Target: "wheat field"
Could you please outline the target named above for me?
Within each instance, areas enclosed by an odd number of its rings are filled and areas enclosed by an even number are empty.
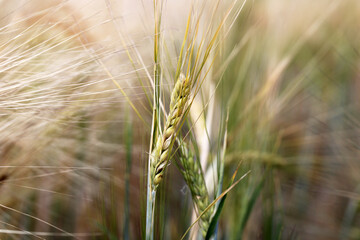
[[[356,0],[167,0],[0,0],[0,239],[193,239],[271,239],[340,240],[360,238],[360,104],[360,2]]]

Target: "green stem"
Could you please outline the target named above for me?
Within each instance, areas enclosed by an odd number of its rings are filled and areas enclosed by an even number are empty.
[[[146,240],[153,240],[154,236],[154,218],[155,204],[156,192],[155,190],[151,191],[148,190],[147,195],[147,203],[146,222]],[[148,183],[150,179],[150,177],[149,176],[148,179]]]

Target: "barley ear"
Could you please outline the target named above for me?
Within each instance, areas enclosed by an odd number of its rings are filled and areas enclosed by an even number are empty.
[[[182,165],[183,169],[181,171],[185,181],[190,189],[193,201],[196,207],[199,215],[206,210],[205,209],[209,206],[209,197],[202,171],[199,161],[197,161],[190,150],[189,150],[183,141],[180,145],[180,161]],[[200,225],[202,234],[203,234],[204,238],[210,225],[211,218],[214,208],[212,207],[204,213],[201,217]]]
[[[162,179],[167,165],[169,161],[168,157],[171,149],[170,148],[173,142],[175,136],[176,130],[178,126],[181,121],[189,97],[191,84],[189,78],[186,78],[182,73],[178,79],[172,92],[171,96],[170,109],[169,114],[166,121],[164,130],[161,137],[159,136],[155,147],[152,153],[151,160],[151,175],[152,185],[153,189],[156,189]]]

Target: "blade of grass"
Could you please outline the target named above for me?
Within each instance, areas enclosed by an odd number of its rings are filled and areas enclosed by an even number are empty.
[[[259,195],[260,195],[261,189],[263,188],[265,181],[265,177],[263,177],[260,182],[256,187],[252,193],[249,200],[248,204],[245,209],[245,212],[241,220],[241,223],[240,228],[238,231],[237,237],[238,236],[242,236],[244,230],[247,222],[249,218],[253,208]]]
[[[206,212],[213,206],[221,199],[230,191],[242,180],[251,172],[250,170],[247,172],[239,179],[234,183],[227,189],[218,197],[200,214],[199,214],[198,218],[194,221],[186,231],[181,238],[181,240],[183,240],[191,229],[200,219],[202,215]]]
[[[124,210],[124,220],[123,239],[125,240],[130,239],[129,231],[130,215],[130,177],[131,173],[132,157],[132,131],[131,116],[129,113],[125,115],[128,116],[128,120],[126,126],[126,134],[125,138],[126,146],[126,158],[125,187],[125,191]]]
[[[225,131],[223,141],[222,151],[222,155],[220,159],[219,175],[219,179],[218,190],[216,195],[217,197],[221,194],[223,182],[224,174],[224,167],[226,150],[227,136],[227,128],[229,117],[229,109],[227,109],[225,124]],[[227,195],[225,195],[217,205],[217,209],[215,214],[211,220],[209,228],[205,237],[205,239],[210,239],[210,238],[213,234],[217,232],[218,222],[219,217],[225,202]],[[231,181],[229,185],[231,185],[234,181],[236,175],[240,166],[241,162],[242,161],[240,161],[235,172],[232,177]]]

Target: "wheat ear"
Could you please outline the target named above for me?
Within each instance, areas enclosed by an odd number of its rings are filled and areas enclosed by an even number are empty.
[[[180,145],[180,161],[183,168],[181,171],[185,181],[190,189],[193,201],[194,202],[199,215],[206,210],[205,209],[209,206],[209,197],[202,171],[200,164],[200,162],[195,159],[191,151],[189,150],[183,141]],[[209,227],[210,222],[212,213],[214,208],[211,208],[205,212],[201,217],[200,225],[203,236],[205,236]]]
[[[182,74],[180,74],[171,95],[170,109],[169,114],[166,121],[164,130],[161,136],[158,137],[156,145],[152,153],[151,162],[151,172],[152,188],[155,190],[163,178],[164,172],[168,163],[168,158],[171,146],[175,137],[176,129],[181,120],[183,114],[189,97],[191,84],[189,78],[187,78]]]

